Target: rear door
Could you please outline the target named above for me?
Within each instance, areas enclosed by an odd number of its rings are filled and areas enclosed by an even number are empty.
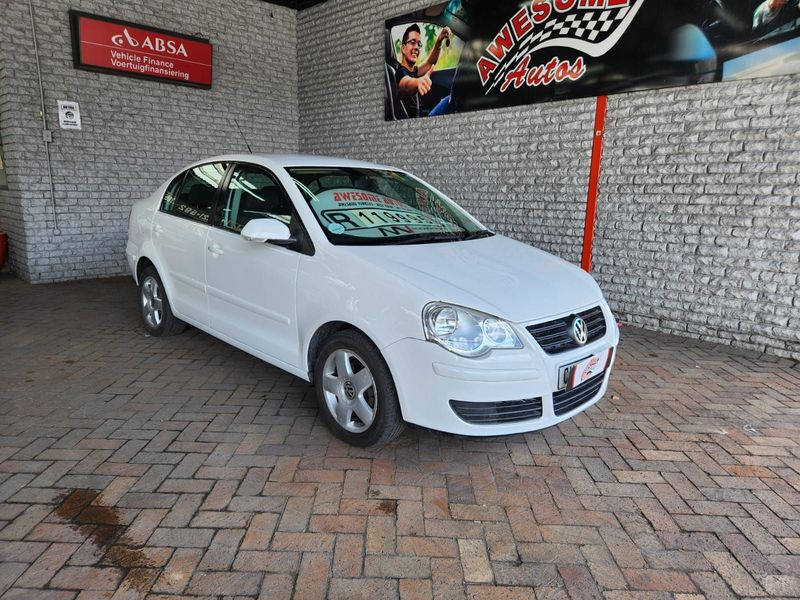
[[[209,324],[205,284],[206,239],[208,234],[213,206],[228,164],[219,162],[202,165],[191,169],[174,180],[168,188],[159,211],[155,214],[153,222],[153,240],[158,253],[165,280],[174,312],[178,315],[203,325]]]
[[[296,318],[296,285],[298,269],[304,247],[305,234],[288,196],[276,177],[264,167],[239,163],[232,170],[227,186],[220,196],[216,226],[210,229],[207,242],[206,277],[211,325],[213,329],[236,341],[293,367],[299,364],[298,328]],[[275,218],[287,224],[298,242],[288,247],[247,241],[239,235],[246,222],[257,218]]]

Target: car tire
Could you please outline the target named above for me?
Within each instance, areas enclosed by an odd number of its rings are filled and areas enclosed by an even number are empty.
[[[186,327],[186,323],[174,316],[164,287],[160,277],[154,266],[145,267],[139,277],[138,295],[140,311],[145,327],[150,335],[157,337],[166,337],[180,334]]]
[[[396,390],[389,368],[378,349],[369,338],[357,331],[345,330],[334,334],[324,343],[318,354],[314,367],[315,390],[321,416],[336,437],[352,445],[362,447],[383,445],[398,437],[405,427],[401,413]]]

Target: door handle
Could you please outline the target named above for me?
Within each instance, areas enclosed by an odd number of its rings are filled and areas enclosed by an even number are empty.
[[[208,246],[208,251],[212,253],[213,255],[218,256],[219,256],[225,253],[224,252],[221,246],[217,244],[212,244]]]

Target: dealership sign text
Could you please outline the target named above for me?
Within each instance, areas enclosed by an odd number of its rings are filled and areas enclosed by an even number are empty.
[[[541,50],[560,47],[578,51],[592,57],[600,57],[612,48],[628,28],[644,0],[534,0],[524,4],[500,29],[477,62],[480,79],[486,94],[497,86],[502,93],[512,87],[516,89],[524,85],[535,87],[568,80],[577,82],[586,72],[585,60],[581,57],[574,61],[562,61],[557,56],[542,64],[532,65],[531,55]]]

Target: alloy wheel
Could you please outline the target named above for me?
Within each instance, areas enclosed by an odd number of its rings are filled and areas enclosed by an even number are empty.
[[[366,363],[354,352],[340,348],[329,355],[324,365],[322,387],[328,409],[340,426],[351,433],[362,433],[370,427],[375,419],[378,399],[374,378]]]
[[[142,283],[141,301],[144,319],[149,327],[156,330],[161,324],[163,317],[163,300],[160,293],[160,287],[157,280],[153,276],[148,276]]]

